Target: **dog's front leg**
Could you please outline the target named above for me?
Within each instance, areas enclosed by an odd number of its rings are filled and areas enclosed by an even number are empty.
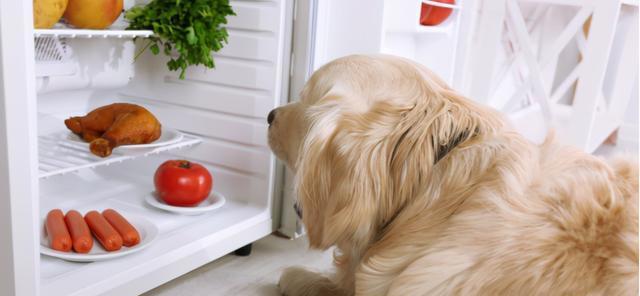
[[[320,274],[298,267],[289,267],[283,271],[278,285],[282,294],[286,296],[323,296],[334,295],[338,296],[347,294],[336,286],[337,285],[328,278]]]

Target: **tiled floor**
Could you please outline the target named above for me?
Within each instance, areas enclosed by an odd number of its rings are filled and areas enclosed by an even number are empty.
[[[228,255],[161,286],[145,294],[149,296],[190,295],[194,296],[237,295],[279,295],[276,285],[283,268],[295,265],[303,266],[320,271],[330,271],[332,251],[322,252],[307,250],[307,243],[306,239],[288,240],[271,235],[254,243],[253,252],[249,257],[239,257],[232,255]],[[618,146],[604,146],[598,149],[594,154],[606,156],[622,153],[638,156],[638,143],[619,143]]]

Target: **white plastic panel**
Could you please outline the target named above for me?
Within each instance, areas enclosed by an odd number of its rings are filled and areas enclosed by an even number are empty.
[[[200,110],[206,110],[250,117],[262,117],[270,111],[273,106],[271,95],[268,91],[241,89],[220,85],[216,85],[209,83],[201,83],[193,81],[183,81],[175,79],[168,79],[165,83],[158,85],[154,85],[155,93],[145,98],[141,97],[133,97],[129,96],[130,99],[139,100],[150,100],[172,104],[178,104],[187,107],[196,108]],[[137,88],[146,88],[149,86],[143,85],[138,85]]]
[[[222,49],[216,56],[249,59],[265,61],[273,61],[277,56],[277,40],[273,38],[270,34],[255,34],[232,31],[229,37],[229,44]]]
[[[232,1],[231,3],[236,15],[228,18],[228,28],[264,32],[271,32],[275,33],[279,32],[280,24],[279,20],[281,15],[279,7],[279,3],[272,1],[266,1],[262,2],[256,1]]]
[[[224,58],[218,58],[216,61],[216,71],[207,71],[201,67],[188,69],[186,73],[191,81],[203,83],[219,84],[228,86],[259,90],[274,91],[277,86],[277,82],[280,82],[279,76],[274,75],[274,71],[277,67],[273,63],[269,62],[236,60]],[[176,78],[168,78],[171,79],[178,79]]]
[[[205,138],[200,144],[190,149],[189,154],[190,159],[209,162],[210,164],[230,170],[238,173],[250,175],[261,178],[267,177],[269,170],[269,160],[272,155],[268,152],[256,147],[249,147],[223,141]]]
[[[68,91],[86,89],[117,89],[127,85],[134,74],[134,67],[132,62],[135,55],[135,48],[132,40],[128,39],[98,38],[77,38],[66,40],[66,46],[72,49],[72,55],[64,67],[71,67],[72,71],[63,75],[51,75],[44,77],[38,77],[38,84],[37,88],[38,94],[45,94],[64,91]]]
[[[253,118],[242,117],[216,112],[211,112],[167,104],[159,104],[150,102],[136,101],[138,103],[144,105],[159,118],[163,118],[163,124],[170,126],[174,128],[198,135],[211,137],[231,142],[254,146],[262,146],[266,148],[267,144],[267,131],[265,121]]]

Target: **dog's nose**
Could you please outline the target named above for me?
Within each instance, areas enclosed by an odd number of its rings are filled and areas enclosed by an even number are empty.
[[[276,113],[276,109],[274,109],[270,111],[268,115],[267,120],[268,123],[270,126],[275,118]]]

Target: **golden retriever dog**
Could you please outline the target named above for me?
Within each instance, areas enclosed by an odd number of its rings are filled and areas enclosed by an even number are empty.
[[[297,200],[303,222],[307,230],[310,247],[323,250],[335,246],[334,263],[338,272],[332,277],[293,267],[284,271],[279,282],[280,291],[287,296],[311,295],[638,295],[638,166],[636,162],[619,159],[610,162],[561,144],[551,138],[541,145],[531,143],[511,128],[499,113],[465,98],[450,88],[426,68],[407,60],[390,56],[358,56],[337,59],[315,72],[302,92],[300,101],[275,109],[269,116],[269,144],[275,154],[296,172]]]

